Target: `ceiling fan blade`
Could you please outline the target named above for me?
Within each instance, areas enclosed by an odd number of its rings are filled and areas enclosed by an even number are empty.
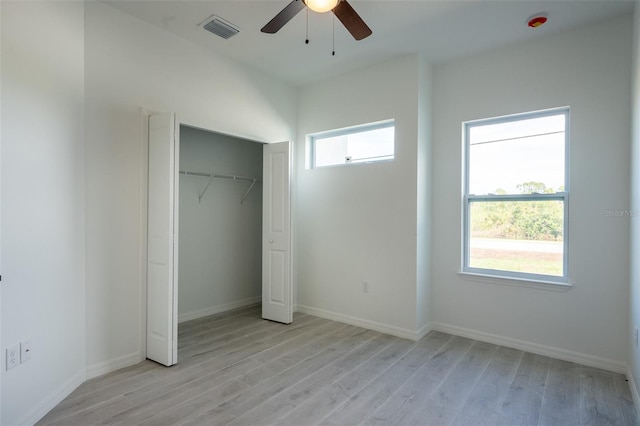
[[[346,0],[341,0],[332,11],[335,15],[356,40],[361,40],[372,34],[372,31]]]
[[[305,8],[305,3],[301,0],[294,0],[288,5],[261,29],[262,32],[272,34],[278,31],[288,22],[296,15]]]

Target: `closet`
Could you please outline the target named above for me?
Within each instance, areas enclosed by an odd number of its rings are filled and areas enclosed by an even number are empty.
[[[261,302],[262,287],[262,246],[263,144],[238,138],[181,125],[180,130],[179,169],[179,186],[178,323]]]
[[[146,310],[146,357],[168,367],[178,362],[178,323],[261,302],[263,319],[289,324],[293,319],[292,311],[290,189],[290,142],[264,144],[178,124],[175,113],[154,113],[148,116],[148,145]]]

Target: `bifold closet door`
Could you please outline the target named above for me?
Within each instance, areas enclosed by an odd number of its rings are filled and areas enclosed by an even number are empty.
[[[149,116],[148,212],[147,293],[147,358],[167,366],[177,363],[177,262],[178,184],[179,147],[175,117],[172,112]]]
[[[262,318],[287,324],[292,322],[291,248],[290,215],[290,154],[289,142],[272,144],[265,144],[263,150],[263,219],[262,254],[263,258],[262,267]]]

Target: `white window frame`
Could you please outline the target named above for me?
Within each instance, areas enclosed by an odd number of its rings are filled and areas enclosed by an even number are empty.
[[[463,220],[462,233],[462,261],[461,270],[463,274],[516,280],[537,283],[569,286],[568,266],[569,244],[569,154],[570,132],[570,109],[569,106],[545,110],[463,122],[463,137],[464,155],[462,216]],[[513,194],[499,195],[495,194],[483,195],[469,194],[470,131],[472,127],[525,120],[564,114],[565,118],[565,148],[564,191],[551,194]],[[499,201],[550,201],[552,200],[563,201],[564,216],[563,227],[563,275],[561,276],[481,268],[468,266],[470,258],[470,208],[472,203],[476,202]]]
[[[307,168],[311,169],[331,167],[337,167],[355,164],[366,164],[393,161],[395,158],[395,119],[381,121],[338,129],[315,133],[307,135],[308,154],[307,159]],[[316,166],[316,145],[318,139],[322,139],[354,134],[385,128],[394,128],[394,151],[391,156],[375,157],[370,158],[353,160],[353,161],[345,159],[344,163],[335,164],[320,166]]]

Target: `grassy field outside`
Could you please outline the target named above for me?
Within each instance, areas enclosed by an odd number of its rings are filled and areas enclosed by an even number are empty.
[[[548,253],[536,251],[508,250],[475,248],[471,248],[469,267],[529,273],[561,276],[563,273],[563,253]]]

